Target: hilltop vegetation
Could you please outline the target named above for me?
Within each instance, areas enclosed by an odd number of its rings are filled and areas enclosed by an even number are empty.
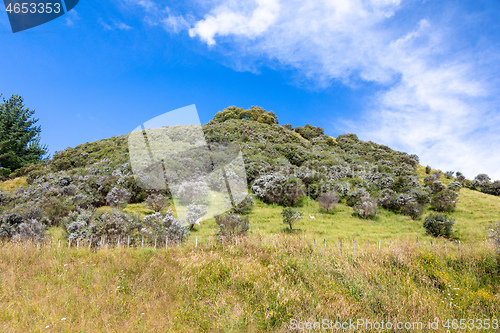
[[[276,114],[257,107],[246,110],[231,107],[216,114],[214,119],[202,126],[208,145],[215,147],[229,143],[237,143],[242,149],[249,189],[255,199],[246,201],[235,213],[250,214],[250,224],[262,225],[261,213],[267,209],[261,203],[270,205],[277,219],[281,219],[281,211],[277,206],[293,206],[308,212],[306,219],[298,224],[309,222],[311,231],[317,229],[316,225],[331,221],[330,230],[343,225],[355,235],[361,233],[349,227],[363,221],[368,230],[376,224],[377,234],[382,235],[392,227],[412,231],[404,235],[424,236],[422,215],[435,212],[459,216],[457,224],[459,232],[441,236],[460,238],[469,237],[482,238],[486,235],[485,225],[499,218],[494,208],[479,225],[481,231],[471,229],[475,219],[461,213],[459,193],[466,193],[467,197],[474,196],[465,186],[471,189],[491,188],[489,179],[484,176],[469,182],[460,173],[456,178],[451,174],[420,167],[418,156],[396,151],[379,144],[361,141],[353,134],[346,134],[335,138],[325,135],[322,128],[309,125],[294,128],[290,125],[279,125]],[[3,187],[8,190],[0,192],[1,222],[0,237],[39,238],[47,226],[62,226],[68,237],[87,239],[93,236],[121,237],[135,235],[132,241],[137,241],[140,230],[149,230],[150,236],[165,235],[167,224],[180,222],[170,220],[169,206],[157,211],[158,219],[154,227],[143,218],[153,213],[147,206],[146,199],[155,197],[171,199],[171,190],[147,190],[140,187],[132,174],[128,152],[128,136],[118,136],[96,142],[88,143],[56,153],[52,159],[40,163],[27,165],[15,171],[10,177],[17,179],[5,182]],[[202,206],[190,207],[190,230],[206,234],[213,233],[214,220],[205,223],[211,228],[195,227],[195,221],[206,212]],[[183,184],[183,193],[190,198],[204,192],[203,196],[209,197],[209,189],[201,190],[199,182]],[[326,197],[335,202],[327,213],[316,201],[324,202]],[[186,155],[184,161],[175,168],[182,172],[182,165],[197,164],[190,156]],[[26,185],[17,188],[6,185],[17,181],[19,186],[25,179]],[[103,224],[109,226],[96,232],[95,224]],[[102,214],[104,208],[114,206],[111,213]],[[307,216],[317,214],[319,220],[309,221]],[[253,202],[259,203],[252,213]],[[261,231],[269,230],[274,228],[263,227]],[[177,234],[189,234],[179,230]],[[342,212],[348,213],[342,218]]]

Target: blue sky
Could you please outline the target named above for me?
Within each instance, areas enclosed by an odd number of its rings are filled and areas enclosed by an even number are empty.
[[[196,103],[202,122],[206,122],[218,111],[233,104],[245,108],[255,105],[277,112],[281,123],[290,123],[296,126],[308,123],[321,126],[333,137],[351,131],[365,140],[370,140],[419,155],[422,163],[445,170],[462,171],[470,178],[483,171],[500,180],[500,102],[499,98],[500,50],[500,1],[470,1],[460,4],[455,1],[346,0],[310,1],[254,0],[249,1],[227,0],[177,2],[156,0],[81,1],[75,9],[61,18],[30,30],[12,34],[3,7],[0,13],[1,64],[0,69],[0,92],[7,96],[15,93],[23,96],[28,107],[35,109],[42,126],[42,141],[48,145],[51,153],[78,144],[127,133],[147,120],[168,111]]]

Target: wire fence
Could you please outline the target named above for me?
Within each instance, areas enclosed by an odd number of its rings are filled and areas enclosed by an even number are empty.
[[[188,241],[177,239],[141,236],[137,237],[123,236],[107,237],[103,236],[98,238],[59,240],[46,239],[42,242],[36,241],[9,241],[21,247],[31,245],[40,248],[48,246],[54,248],[80,250],[86,249],[94,251],[119,248],[138,249],[152,249],[159,250],[172,248],[205,249],[212,249],[218,247],[233,246],[240,246],[244,247],[257,246],[274,249],[293,246],[299,248],[306,248],[315,252],[342,255],[352,255],[375,252],[390,249],[404,249],[410,251],[425,251],[447,256],[459,256],[476,252],[493,251],[498,250],[494,242],[486,237],[484,241],[467,241],[443,239],[430,240],[426,239],[384,239],[361,241],[355,239],[345,239],[339,238],[335,241],[324,238],[305,238],[286,235],[265,235],[224,238],[213,236],[196,236]]]

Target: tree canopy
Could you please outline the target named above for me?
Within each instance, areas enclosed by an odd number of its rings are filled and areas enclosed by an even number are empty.
[[[273,111],[267,111],[262,108],[257,106],[253,106],[249,109],[245,110],[243,108],[239,108],[235,106],[232,106],[218,112],[214,117],[213,120],[221,123],[227,120],[232,119],[245,119],[255,121],[260,123],[273,124],[279,124],[278,119],[276,115]]]
[[[2,98],[2,103],[0,103],[0,160],[1,174],[6,175],[28,163],[33,163],[41,160],[43,155],[47,154],[47,147],[40,144],[40,137],[41,127],[35,125],[39,120],[32,117],[35,111],[25,107],[22,96],[16,95],[12,95],[9,99]]]

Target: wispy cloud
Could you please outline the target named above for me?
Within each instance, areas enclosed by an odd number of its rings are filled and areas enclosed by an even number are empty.
[[[486,172],[500,180],[500,152],[492,147],[500,146],[498,107],[497,91],[487,77],[481,75],[483,66],[477,57],[485,57],[482,50],[473,48],[456,52],[450,42],[456,38],[454,29],[422,16],[413,26],[394,24],[394,18],[405,5],[398,0],[345,1],[335,0],[317,2],[301,1],[289,1],[285,3],[256,1],[253,9],[239,1],[221,1],[189,30],[191,37],[197,37],[209,46],[230,36],[232,47],[237,47],[247,55],[277,60],[285,66],[291,66],[319,85],[326,86],[334,80],[339,80],[350,86],[358,82],[368,82],[379,86],[380,90],[367,105],[363,119],[342,127],[343,131],[354,131],[364,138],[380,142],[419,155],[423,163],[447,170],[460,170],[471,177],[480,172]],[[488,69],[499,72],[498,64],[490,63]]]
[[[111,23],[109,23],[105,22],[102,18],[101,20],[100,18],[99,23],[104,29],[105,30],[120,30],[125,31],[133,29],[134,28],[122,22],[118,21],[114,21]]]
[[[447,170],[460,170],[471,178],[480,172],[486,172],[500,180],[500,150],[493,148],[500,146],[499,88],[496,79],[500,73],[498,48],[485,37],[480,42],[454,44],[464,38],[460,27],[468,13],[453,4],[455,12],[447,13],[443,4],[441,16],[434,9],[432,13],[420,12],[417,0],[332,0],[316,1],[294,0],[287,1],[275,0],[216,0],[203,6],[208,10],[196,19],[191,16],[173,16],[169,8],[162,8],[150,0],[127,0],[143,8],[149,24],[158,25],[169,31],[176,32],[188,30],[190,36],[198,39],[210,46],[218,44],[217,50],[233,54],[238,53],[240,57],[227,57],[241,70],[241,57],[250,62],[245,68],[253,69],[252,60],[257,64],[267,59],[271,64],[277,62],[286,68],[295,68],[304,78],[320,87],[326,87],[336,80],[354,88],[359,84],[369,84],[379,89],[366,103],[363,118],[352,122],[338,120],[342,130],[355,132],[365,139],[377,141],[420,156],[422,163]],[[471,29],[482,18],[472,18]]]

